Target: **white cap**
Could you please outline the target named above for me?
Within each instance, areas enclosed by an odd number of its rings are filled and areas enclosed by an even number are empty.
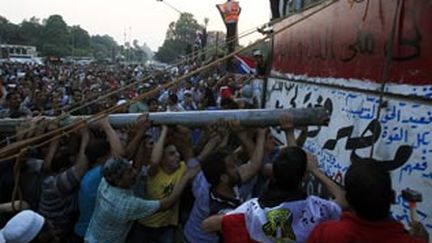
[[[6,242],[9,243],[27,243],[33,240],[38,234],[41,230],[44,224],[45,220],[42,216],[33,211],[29,210],[24,210],[19,213],[12,218],[5,226],[0,232],[0,243]]]
[[[264,54],[260,51],[262,50],[257,49],[255,50],[254,50],[252,54],[254,55],[252,56],[260,56]]]
[[[124,99],[121,99],[117,101],[116,105],[122,105],[128,102]]]

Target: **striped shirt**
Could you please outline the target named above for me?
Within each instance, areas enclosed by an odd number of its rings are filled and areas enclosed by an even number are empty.
[[[71,215],[77,210],[77,190],[79,186],[79,179],[75,173],[74,166],[61,173],[47,176],[43,181],[41,187],[41,198],[39,204],[39,213],[47,219],[51,220],[53,224],[62,234],[67,232],[71,219]]]

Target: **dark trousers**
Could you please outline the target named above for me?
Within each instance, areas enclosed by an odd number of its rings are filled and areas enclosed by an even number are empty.
[[[129,234],[128,238],[127,243],[175,243],[175,235],[176,229],[174,226],[170,226],[155,228],[147,227],[142,225],[138,223],[134,223],[134,224]]]
[[[84,243],[84,239],[80,236],[76,235],[78,234],[73,233],[68,237],[67,242],[68,243]]]

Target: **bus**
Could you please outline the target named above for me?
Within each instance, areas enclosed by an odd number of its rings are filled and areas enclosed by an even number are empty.
[[[42,63],[41,59],[37,57],[37,50],[35,46],[20,45],[10,44],[1,44],[0,47],[0,59],[2,62],[7,61],[12,62],[29,63],[38,64],[42,64]]]

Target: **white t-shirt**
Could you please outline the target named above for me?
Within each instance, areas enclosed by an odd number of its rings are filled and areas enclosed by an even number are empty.
[[[293,201],[284,203],[272,208],[261,208],[256,197],[244,203],[236,209],[228,214],[244,214],[247,229],[251,238],[256,241],[265,243],[282,242],[306,242],[311,232],[315,226],[324,221],[334,219],[339,219],[341,212],[340,206],[332,201],[322,199],[315,196],[309,196],[304,200]]]

